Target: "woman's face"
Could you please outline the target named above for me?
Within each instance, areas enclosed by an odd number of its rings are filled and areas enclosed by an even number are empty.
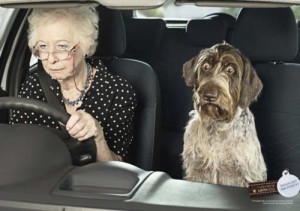
[[[78,73],[84,66],[84,54],[80,47],[80,43],[75,39],[74,34],[75,33],[72,27],[70,22],[67,20],[58,20],[45,22],[38,28],[36,32],[37,42],[35,48],[39,50],[41,57],[42,55],[45,59],[42,60],[42,64],[45,70],[53,79],[62,80],[68,79],[71,76]]]

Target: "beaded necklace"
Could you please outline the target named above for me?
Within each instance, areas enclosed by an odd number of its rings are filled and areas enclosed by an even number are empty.
[[[82,90],[77,90],[81,93],[80,94],[77,99],[73,100],[68,99],[63,96],[62,97],[63,102],[68,105],[71,106],[79,105],[78,104],[79,102],[83,100],[84,97],[89,86],[90,82],[92,79],[93,78],[92,73],[92,68],[90,64],[87,64],[87,75],[84,86]]]

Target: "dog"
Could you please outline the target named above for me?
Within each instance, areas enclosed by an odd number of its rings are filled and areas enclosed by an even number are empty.
[[[259,140],[257,136],[254,119],[253,115],[249,109],[249,105],[258,97],[263,87],[262,83],[248,59],[236,48],[226,43],[221,43],[203,50],[197,55],[183,65],[183,76],[187,86],[193,87],[194,109],[191,113],[191,118],[188,122],[184,134],[184,144],[182,156],[184,174],[184,179],[191,181],[241,187],[248,187],[249,183],[266,181],[267,177],[267,171]]]

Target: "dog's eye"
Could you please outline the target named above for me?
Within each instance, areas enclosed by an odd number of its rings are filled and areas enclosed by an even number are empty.
[[[202,69],[206,71],[210,69],[211,67],[211,65],[207,62],[206,62],[202,65]]]
[[[233,74],[235,71],[235,69],[231,66],[227,66],[226,68],[226,72],[229,74]]]

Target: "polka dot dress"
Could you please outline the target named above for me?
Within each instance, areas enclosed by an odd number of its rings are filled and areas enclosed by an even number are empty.
[[[83,110],[90,114],[99,121],[100,125],[103,127],[104,135],[108,145],[113,152],[125,158],[127,156],[129,147],[133,140],[133,125],[134,111],[137,104],[136,94],[131,85],[124,79],[118,76],[110,74],[107,69],[103,64],[101,60],[91,60],[90,63],[97,70],[91,85],[84,98],[81,105],[77,110]],[[12,117],[10,123],[13,124],[20,123],[46,125],[44,126],[60,129],[59,123],[49,116],[47,116],[33,112],[17,110],[13,110]],[[18,97],[34,99],[47,102],[39,81],[37,72],[32,75],[23,83],[20,91]],[[59,84],[56,80],[52,80],[50,88],[58,98],[63,106],[62,96]]]

